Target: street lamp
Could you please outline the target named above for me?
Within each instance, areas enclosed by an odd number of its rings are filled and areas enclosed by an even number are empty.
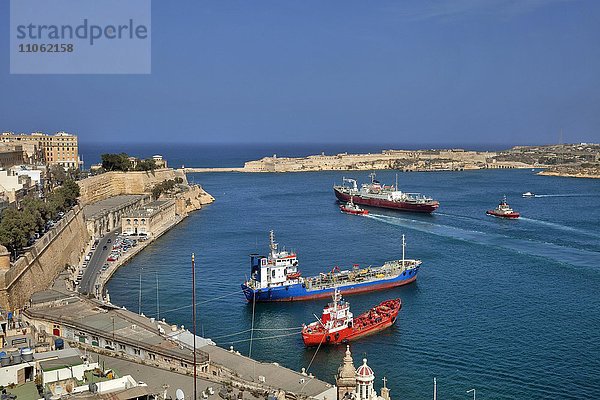
[[[473,400],[476,400],[476,391],[474,388],[466,391],[467,394],[471,392],[473,392]]]

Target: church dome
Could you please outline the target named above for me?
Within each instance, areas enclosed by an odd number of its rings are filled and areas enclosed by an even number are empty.
[[[374,373],[372,369],[367,365],[367,358],[363,359],[363,363],[356,371],[356,377],[357,381],[362,382],[370,382],[374,380]]]

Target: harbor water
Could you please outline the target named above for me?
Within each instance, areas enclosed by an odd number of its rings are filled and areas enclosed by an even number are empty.
[[[409,192],[421,192],[441,201],[439,211],[430,216],[372,209],[369,217],[346,215],[339,212],[331,186],[345,175],[366,183],[369,171],[274,174],[215,173],[188,175],[189,180],[201,184],[217,201],[192,215],[118,270],[107,286],[113,303],[181,325],[191,326],[190,255],[196,253],[197,271],[198,331],[225,348],[232,347],[261,361],[277,362],[295,370],[310,367],[309,372],[331,383],[343,356],[344,347],[305,349],[299,332],[302,323],[314,322],[313,313],[319,315],[325,301],[247,305],[239,285],[249,274],[249,253],[268,251],[268,232],[272,228],[280,245],[297,252],[304,277],[355,264],[365,267],[401,257],[401,235],[406,234],[407,256],[424,261],[416,283],[390,290],[347,297],[356,315],[388,298],[402,297],[403,306],[396,325],[386,331],[351,343],[356,367],[365,355],[376,375],[378,389],[384,375],[395,399],[431,398],[433,377],[437,378],[438,398],[466,398],[466,390],[476,387],[478,399],[546,398],[551,399],[600,398],[600,294],[600,180],[537,176],[532,170],[485,170],[455,172],[398,173],[400,188]],[[522,216],[519,220],[501,220],[484,215],[486,210],[495,207],[503,195]],[[207,165],[200,152],[187,151],[184,156],[166,155],[187,166]],[[376,177],[383,183],[394,184],[395,171],[379,171]],[[231,151],[230,160],[237,167],[248,154]],[[533,198],[520,197],[526,190],[538,194]],[[254,311],[253,347],[249,342]]]

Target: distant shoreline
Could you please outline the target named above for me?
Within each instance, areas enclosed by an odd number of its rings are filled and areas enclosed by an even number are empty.
[[[584,168],[578,171],[580,172],[574,171],[569,171],[545,170],[538,173],[537,175],[544,176],[569,177],[576,178],[600,179],[600,172],[587,172]]]
[[[423,172],[456,171],[491,169],[523,169],[570,168],[568,176],[594,177],[596,173],[588,174],[579,172],[579,168],[591,166],[600,170],[600,144],[581,143],[540,146],[516,146],[510,149],[499,151],[476,151],[457,148],[412,150],[408,149],[389,149],[374,153],[362,153],[354,154],[346,152],[334,154],[321,154],[293,157],[279,157],[275,154],[251,161],[246,161],[242,167],[206,167],[198,168],[192,167],[184,168],[186,173],[234,172],[247,173],[275,173],[298,172],[391,170],[407,172]]]

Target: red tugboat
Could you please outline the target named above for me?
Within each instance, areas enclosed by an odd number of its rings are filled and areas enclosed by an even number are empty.
[[[510,219],[516,219],[520,217],[520,213],[512,209],[508,204],[505,195],[497,207],[493,210],[486,211],[486,214],[491,216]]]
[[[302,334],[303,342],[307,347],[318,346],[321,344],[335,344],[346,343],[352,340],[371,334],[378,332],[389,327],[395,323],[397,316],[402,304],[400,299],[391,299],[383,302],[355,318],[349,308],[349,303],[343,300],[340,292],[336,289],[333,295],[333,302],[329,303],[323,310],[321,319],[308,325],[303,325]]]
[[[347,204],[340,204],[340,210],[344,213],[356,215],[368,215],[370,211],[360,208],[357,204],[356,206],[353,202],[352,196]]]

